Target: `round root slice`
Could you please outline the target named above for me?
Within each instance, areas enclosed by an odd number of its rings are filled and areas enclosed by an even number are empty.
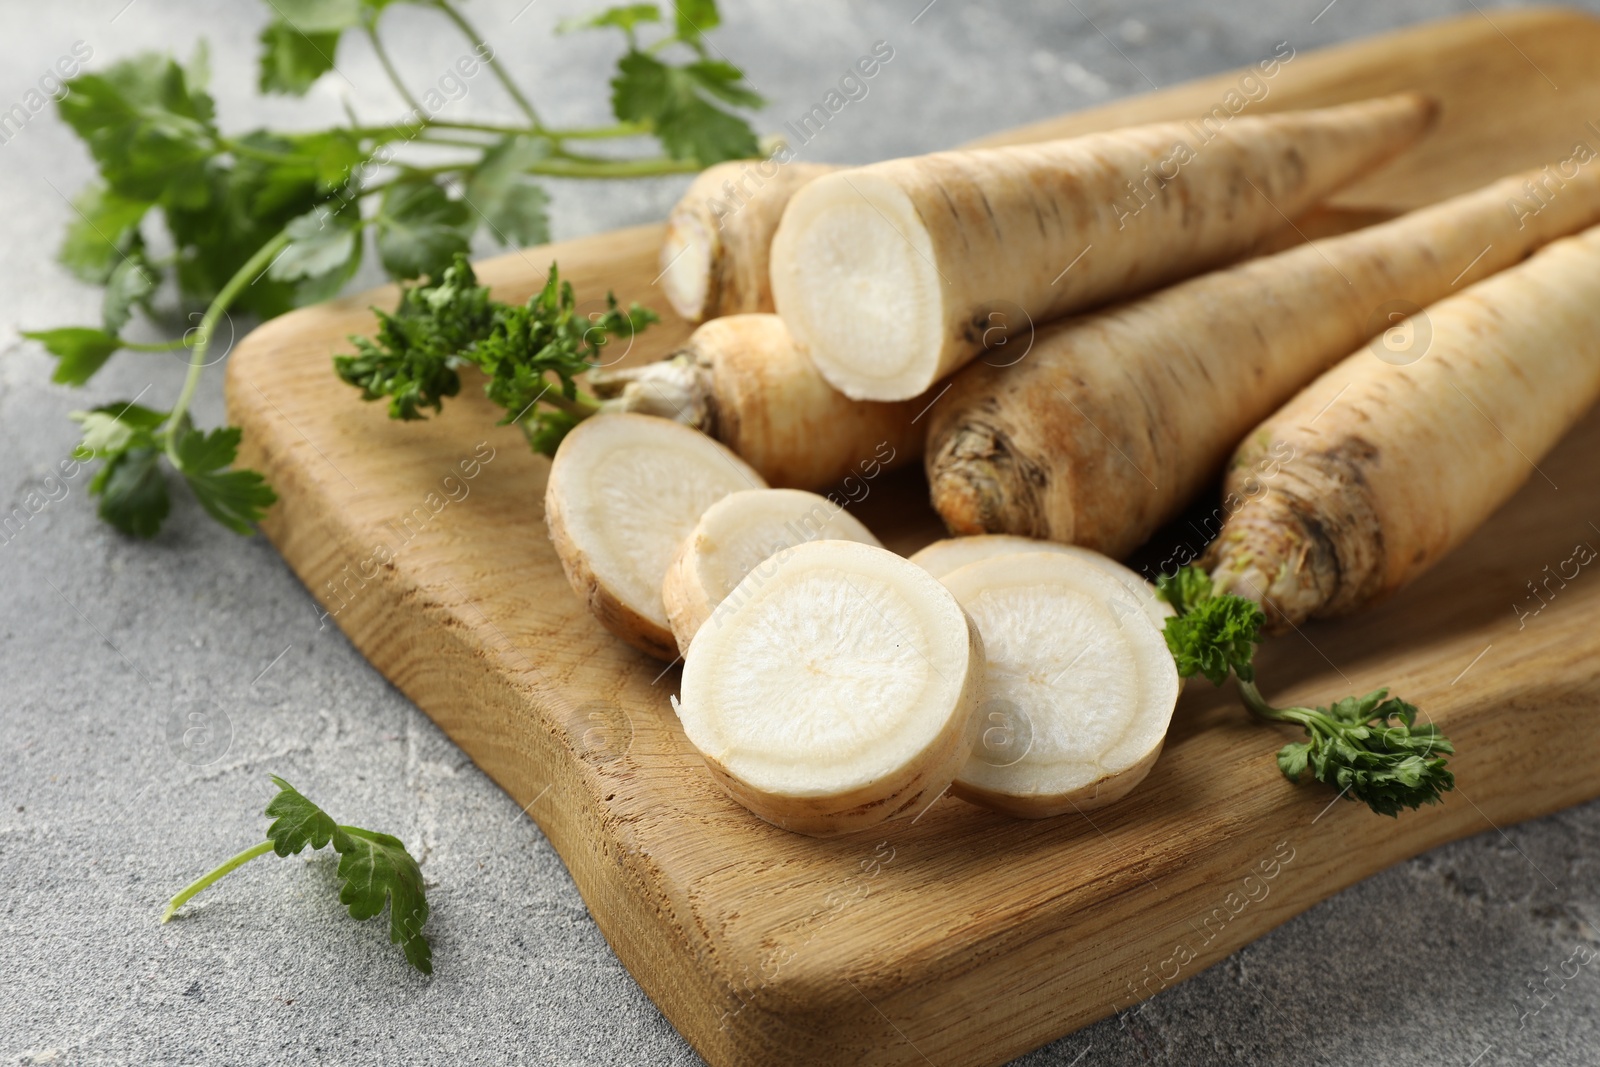
[[[790,489],[757,489],[732,493],[710,507],[683,542],[667,572],[661,595],[679,651],[687,655],[693,635],[724,606],[733,606],[725,599],[758,564],[803,543],[818,540],[844,540],[883,547],[864,525],[832,500],[814,493]]]
[[[1130,568],[1103,554],[1081,546],[1006,534],[984,534],[936,540],[912,555],[910,559],[941,579],[962,566],[983,559],[1024,552],[1051,552],[1071,556],[1089,563],[1121,582],[1159,629],[1163,627],[1166,619],[1175,613],[1171,605],[1158,597],[1154,586]]]
[[[677,710],[689,741],[702,753],[713,775],[738,803],[777,826],[815,836],[828,836],[860,830],[924,808],[949,786],[975,744],[984,673],[984,652],[978,632],[949,591],[923,569],[887,550],[854,541],[808,542],[757,565],[728,598],[733,606],[698,634],[686,658]]]
[[[570,584],[604,626],[636,648],[665,660],[676,657],[676,647],[660,591],[672,556],[707,508],[732,492],[765,486],[760,476],[727,448],[698,432],[668,420],[645,415],[611,414],[589,417],[568,434],[554,457],[544,498],[549,533]]]
[[[1179,691],[1177,668],[1154,621],[1134,604],[1123,585],[1096,566],[1069,554],[1046,552],[994,556],[959,568],[941,579],[978,625],[987,651],[987,687],[979,739],[952,788],[968,800],[1018,816],[1039,818],[1095,808],[1119,799],[1142,781],[1159,755]]]

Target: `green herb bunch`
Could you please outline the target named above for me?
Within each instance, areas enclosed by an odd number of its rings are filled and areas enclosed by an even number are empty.
[[[460,392],[459,367],[475,366],[486,375],[485,394],[507,412],[500,424],[518,424],[535,450],[550,456],[576,422],[601,410],[601,403],[579,390],[575,378],[598,364],[601,350],[613,338],[630,338],[659,317],[636,303],[624,311],[608,293],[606,311],[592,316],[579,315],[571,283],[563,282],[554,263],[542,290],[521,306],[495,301],[478,281],[465,256],[459,254],[441,276],[422,285],[404,287],[395,313],[374,309],[380,323],[376,337],[351,336],[357,354],[334,357],[338,377],[362,390],[363,400],[387,399],[390,418],[405,420],[424,418],[423,409],[441,411],[443,399]]]
[[[57,358],[54,381],[81,387],[117,352],[183,352],[189,374],[169,407],[120,402],[73,414],[84,427],[77,455],[104,461],[91,486],[102,518],[127,534],[153,537],[170,511],[166,466],[174,469],[213,518],[244,533],[276,498],[259,473],[234,468],[240,431],[194,427],[188,413],[202,371],[222,356],[211,351],[232,310],[264,318],[333,296],[351,279],[370,250],[392,279],[443,276],[479,231],[510,247],[548,240],[546,177],[613,179],[691,172],[722,160],[755,156],[758,142],[742,111],[763,105],[738,68],[710,53],[703,37],[721,21],[714,0],[629,4],[561,25],[561,30],[619,30],[625,44],[610,81],[613,124],[569,129],[547,125],[489,42],[450,0],[270,0],[271,21],[261,35],[258,86],[263,93],[301,95],[331,70],[353,36],[366,39],[408,111],[397,121],[368,122],[348,111],[343,123],[318,131],[225,133],[207,89],[211,73],[203,41],[186,64],[159,53],[140,55],[69,80],[58,113],[86,144],[100,177],[77,195],[60,259],[75,275],[105,288],[100,325],[29,331]],[[402,76],[379,33],[384,13],[401,2],[428,9],[464,37],[469,49],[447,73],[457,87],[478,76],[497,79],[520,114],[514,122],[457,119],[437,87],[416,95],[414,86],[440,82],[438,71]],[[196,309],[193,328],[171,342],[140,343],[122,336],[138,308],[149,314],[163,289],[174,291],[180,310]],[[622,150],[639,138],[653,138],[660,151],[629,155]],[[417,382],[418,394],[438,396],[439,381]]]
[[[1454,789],[1454,778],[1442,756],[1455,753],[1452,745],[1433,724],[1416,725],[1417,708],[1381,689],[1360,697],[1344,698],[1327,707],[1272,707],[1256,686],[1253,658],[1265,617],[1259,606],[1245,597],[1214,593],[1212,581],[1201,568],[1186,567],[1157,579],[1158,594],[1177,610],[1165,625],[1165,638],[1183,677],[1203,676],[1218,686],[1231,674],[1236,678],[1242,701],[1251,712],[1262,719],[1299,725],[1308,733],[1305,741],[1288,744],[1277,754],[1278,766],[1295,783],[1309,769],[1315,779],[1339,789],[1346,798],[1362,801],[1379,814],[1395,816],[1404,809],[1438,802],[1443,793]]]

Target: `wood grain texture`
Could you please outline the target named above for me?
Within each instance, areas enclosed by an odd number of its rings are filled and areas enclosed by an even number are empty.
[[[1600,545],[1599,420],[1586,421],[1478,536],[1395,601],[1352,621],[1310,627],[1263,650],[1268,698],[1316,702],[1392,683],[1456,740],[1459,789],[1442,805],[1389,822],[1320,788],[1293,788],[1278,775],[1272,754],[1288,735],[1250,723],[1229,692],[1193,684],[1180,703],[1165,752],[1147,781],[1125,801],[1089,816],[1018,822],[946,797],[918,816],[859,837],[822,842],[773,829],[724,798],[684,740],[666,699],[678,677],[604,633],[569,591],[545,536],[540,504],[547,470],[470,383],[441,419],[395,424],[333,377],[328,359],[394,295],[381,290],[269,321],[240,344],[227,371],[230,418],[245,429],[244,464],[262,469],[281,496],[263,529],[355,645],[535,818],[561,854],[606,938],[664,1013],[711,1064],[997,1064],[1188,977],[1328,895],[1439,843],[1558,809],[1600,793],[1593,755],[1600,750],[1600,635],[1589,621],[1600,606],[1600,579],[1586,572],[1532,600],[1526,582],[1544,582],[1582,541]],[[1539,11],[1471,17],[1293,59],[1272,81],[1267,108],[1325,104],[1411,86],[1438,94],[1446,108],[1442,127],[1420,148],[1340,199],[1356,215],[1428,203],[1518,169],[1565,157],[1600,115],[1600,24],[1572,13]],[[504,299],[524,299],[553,258],[587,300],[606,291],[666,308],[652,284],[660,227],[648,226],[492,259],[480,271]],[[1238,77],[1226,75],[1022,130],[997,141],[1203,114]],[[880,477],[856,512],[892,547],[908,552],[939,533],[915,472]],[[630,362],[663,355],[689,332],[670,317],[638,340]]]

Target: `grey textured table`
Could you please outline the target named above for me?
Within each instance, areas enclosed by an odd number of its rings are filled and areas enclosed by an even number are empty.
[[[534,824],[331,628],[320,629],[313,601],[264,540],[234,538],[184,501],[154,543],[131,543],[96,521],[83,476],[0,545],[0,962],[0,1054],[6,1063],[698,1063],[606,946],[557,856]],[[1530,992],[1597,935],[1599,803],[1524,825],[1497,829],[1430,853],[1352,888],[1121,1019],[1108,1019],[1020,1060],[1019,1064],[1594,1064],[1600,1056],[1600,975],[1584,970],[1543,1005]],[[715,40],[771,100],[766,129],[805,111],[875,39],[893,43],[894,61],[806,150],[807,158],[852,162],[946,146],[996,129],[1249,62],[1289,38],[1299,50],[1477,7],[1471,0],[1138,2],[813,4],[733,3]],[[76,139],[46,110],[0,148],[0,202],[7,206],[0,283],[0,516],[38,488],[76,439],[66,411],[140,393],[171,397],[184,369],[172,355],[123,355],[84,393],[47,383],[51,361],[16,330],[97,320],[99,295],[55,266],[52,255],[90,165]],[[61,0],[6,9],[0,45],[0,111],[11,106],[77,40],[94,48],[90,70],[142,48],[188,51],[197,35],[209,38],[224,127],[312,125],[334,119],[342,95],[365,117],[399,114],[370,54],[357,45],[339,56],[355,88],[330,76],[304,101],[255,98],[254,43],[268,9],[242,0]],[[268,772],[286,776],[348,821],[400,833],[421,861],[430,887],[437,972],[430,981],[409,972],[376,923],[358,924],[340,914],[328,855],[256,862],[191,905],[183,921],[157,926],[161,903],[190,878],[263,835]],[[557,123],[601,121],[611,40],[551,37],[554,22],[587,6],[567,0],[474,0],[473,17]],[[684,180],[556,186],[558,237],[662,218]],[[385,24],[404,68],[443,71],[461,50],[429,12],[397,7]],[[195,710],[211,716],[216,746],[203,764],[178,759],[171,738]],[[509,114],[509,102],[482,78],[458,106],[476,116]],[[221,421],[220,374],[210,375],[196,405],[202,425]]]

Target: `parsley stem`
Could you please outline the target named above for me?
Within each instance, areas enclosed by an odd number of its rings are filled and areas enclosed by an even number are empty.
[[[217,324],[240,293],[259,278],[291,240],[286,230],[281,230],[258,249],[235,273],[215,296],[204,313],[196,332],[196,342],[191,346],[189,367],[180,394],[166,421],[165,442],[167,455],[174,465],[182,469],[178,456],[178,433],[206,365],[206,355]]]
[[[1320,724],[1326,731],[1336,731],[1339,726],[1315,709],[1304,707],[1277,708],[1267,702],[1253,681],[1241,681],[1235,676],[1243,704],[1257,717],[1270,721],[1295,724],[1312,731],[1314,724]]]
[[[378,34],[375,19],[368,19],[364,28],[378,61],[404,103],[414,112],[422,111],[421,105],[405,85],[400,76]]]
[[[153,342],[145,343],[120,340],[120,347],[131,351],[148,352],[167,352],[191,346],[195,343],[187,333],[185,336],[165,342]]]
[[[183,904],[218,880],[249,861],[272,852],[274,848],[273,842],[268,840],[244,850],[185,887],[169,901],[160,919],[161,924],[168,922]]]
[[[700,172],[705,166],[696,160],[673,159],[668,157],[650,157],[637,159],[613,160],[572,160],[552,159],[539,162],[524,168],[527,173],[559,177],[586,178],[626,178]]]
[[[651,126],[645,123],[629,122],[622,122],[610,126],[548,130],[546,135],[555,140],[593,140],[628,137],[646,135],[652,132]]]
[[[495,60],[492,48],[487,56],[483,56],[484,64],[503,86],[537,132],[543,133],[543,124],[531,103],[501,65]],[[488,42],[448,0],[435,0],[436,6],[461,32],[480,51]]]

